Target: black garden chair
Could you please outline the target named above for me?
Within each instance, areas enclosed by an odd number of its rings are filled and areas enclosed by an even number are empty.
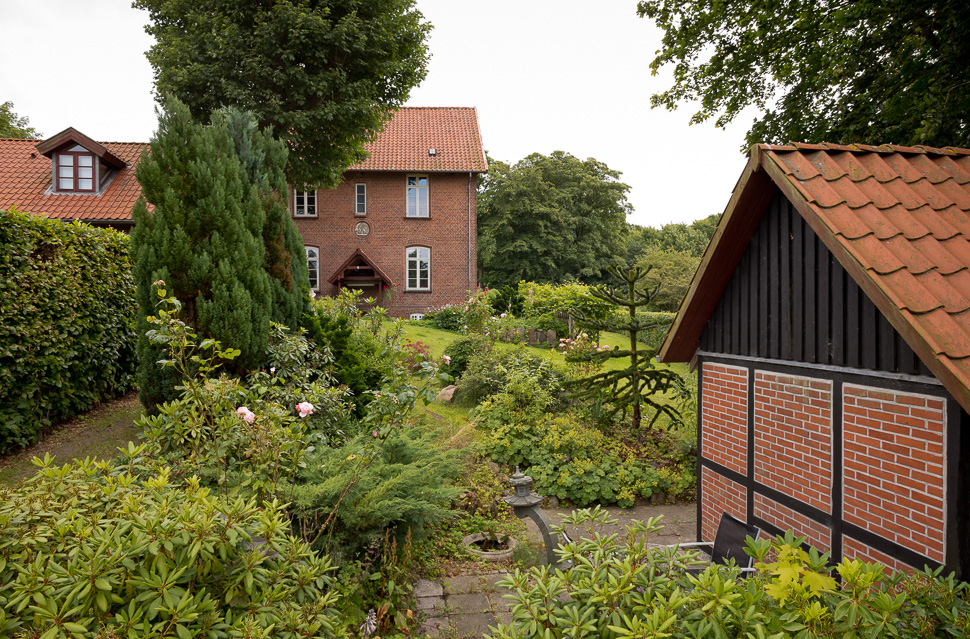
[[[749,536],[756,540],[761,531],[758,527],[746,524],[727,513],[723,513],[713,542],[692,542],[676,544],[667,548],[674,547],[681,549],[698,549],[710,556],[712,564],[728,564],[732,558],[745,576],[754,572],[754,558],[745,553],[745,540]],[[685,571],[691,574],[699,574],[703,572],[703,568],[690,568]]]

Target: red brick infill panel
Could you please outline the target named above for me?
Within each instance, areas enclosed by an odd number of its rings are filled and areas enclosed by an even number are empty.
[[[854,559],[865,562],[882,564],[891,569],[908,573],[916,572],[914,567],[887,555],[867,545],[848,536],[843,536],[843,557],[847,560]]]
[[[754,467],[755,481],[830,514],[832,505],[831,495],[833,466],[832,455],[832,381],[760,371],[756,371],[755,377],[754,402],[754,433],[755,441]]]
[[[876,388],[846,385],[844,391],[844,520],[942,563],[944,559],[945,517],[944,492],[945,481],[944,446],[945,404],[940,398]]]
[[[756,493],[754,497],[754,514],[758,517],[773,524],[782,530],[792,530],[796,536],[806,536],[809,544],[822,552],[831,551],[831,532],[829,528],[760,494]]]
[[[747,425],[748,369],[706,362],[702,366],[702,376],[701,427],[702,433],[701,456],[742,474],[747,473]]]
[[[701,527],[702,541],[713,541],[719,524],[722,513],[727,512],[742,521],[746,521],[746,500],[744,487],[704,466],[701,471],[701,491],[702,497],[701,510],[702,523]]]

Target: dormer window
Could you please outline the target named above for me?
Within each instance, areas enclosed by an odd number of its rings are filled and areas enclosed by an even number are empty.
[[[57,191],[61,192],[70,191],[94,192],[96,183],[94,154],[79,145],[75,145],[70,148],[56,153],[56,161]]]
[[[55,194],[86,194],[95,195],[107,188],[113,177],[128,165],[124,160],[110,151],[104,146],[72,128],[68,128],[52,137],[39,143],[35,147],[39,153],[51,159],[52,182],[50,191]]]

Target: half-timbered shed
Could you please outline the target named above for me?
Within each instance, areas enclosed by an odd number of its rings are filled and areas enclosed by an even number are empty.
[[[664,362],[692,362],[699,375],[698,448],[698,536],[710,540],[724,511],[774,534],[791,529],[837,561],[852,557],[903,569],[942,566],[970,577],[970,249],[970,149],[796,144],[755,146],[660,354]]]

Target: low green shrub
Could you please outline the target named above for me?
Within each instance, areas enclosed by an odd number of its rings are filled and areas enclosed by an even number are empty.
[[[654,350],[659,350],[673,322],[676,318],[676,313],[657,311],[659,312],[648,311],[646,312],[638,313],[638,319],[644,322],[651,324],[650,328],[640,331],[637,337],[638,341],[642,342]]]
[[[464,324],[464,312],[461,305],[447,305],[439,309],[425,313],[425,320],[430,321],[432,325],[438,329],[457,332],[461,331]]]
[[[543,284],[522,281],[518,286],[518,291],[524,300],[522,316],[531,325],[540,330],[556,330],[559,337],[570,337],[567,322],[564,316],[570,314],[577,318],[581,314],[592,319],[606,319],[612,310],[610,305],[589,295],[589,287],[580,283],[558,284]]]
[[[492,352],[492,342],[483,336],[475,334],[471,334],[459,338],[447,346],[443,354],[447,357],[445,366],[441,368],[442,372],[446,373],[457,379],[463,375],[473,357],[485,357]]]
[[[835,581],[827,564],[828,556],[800,549],[803,539],[791,535],[749,542],[748,552],[755,557],[758,571],[744,580],[736,567],[710,565],[697,576],[688,575],[684,569],[695,564],[696,551],[679,552],[674,548],[649,547],[650,535],[659,531],[660,517],[627,527],[627,535],[589,535],[565,546],[560,556],[574,565],[569,571],[540,567],[510,575],[497,584],[512,591],[512,623],[499,625],[490,636],[496,639],[577,639],[727,637],[773,638],[864,637],[876,639],[902,637],[966,637],[970,631],[970,585],[941,575],[941,569],[914,573],[884,572],[884,566],[845,560],[834,568],[842,581]],[[616,523],[602,510],[576,512],[563,523],[596,529],[603,522]]]
[[[691,496],[696,484],[692,458],[676,437],[658,433],[643,441],[627,441],[608,435],[569,412],[551,413],[524,408],[521,401],[510,403],[504,392],[486,401],[475,412],[477,423],[486,433],[485,450],[495,462],[524,468],[535,479],[537,493],[569,501],[578,506],[615,503],[624,507],[632,506],[638,498],[651,498],[655,493],[678,498]]]
[[[525,304],[525,299],[518,289],[518,287],[512,286],[504,286],[495,290],[491,299],[491,304],[494,314],[508,313],[515,316],[520,316],[523,312]]]
[[[346,637],[350,633],[339,613],[330,559],[290,536],[285,516],[277,504],[259,504],[254,500],[219,501],[193,479],[180,486],[171,485],[166,471],[149,466],[148,448],[131,446],[122,459],[114,463],[85,461],[60,467],[35,459],[39,471],[16,490],[0,489],[0,636],[59,638],[76,637],[211,637]]]
[[[510,350],[494,350],[476,353],[469,361],[456,394],[458,401],[468,405],[476,405],[488,397],[499,393],[508,387],[514,376],[518,376],[521,384],[523,377],[533,380],[536,386],[543,388],[558,398],[562,393],[562,387],[568,376],[565,367],[541,356],[530,353],[523,346]]]
[[[386,354],[385,348],[374,335],[366,330],[362,330],[364,322],[358,320],[353,311],[338,310],[335,314],[328,304],[314,301],[309,315],[303,319],[309,337],[318,348],[328,348],[333,358],[333,375],[338,383],[346,386],[351,392],[356,415],[362,416],[371,397],[366,393],[380,388],[383,380],[389,374],[393,362]]]
[[[129,239],[120,232],[79,224],[69,224],[12,210],[0,211],[0,346],[0,454],[32,444],[43,429],[93,407],[98,402],[123,393],[133,386],[135,366],[135,296],[129,256]]]
[[[375,430],[358,435],[339,447],[318,449],[307,456],[306,465],[289,498],[296,527],[302,536],[325,546],[339,546],[353,556],[366,546],[379,540],[387,529],[395,530],[402,541],[408,532],[420,540],[426,525],[449,517],[448,503],[460,492],[453,484],[460,472],[459,452],[436,446],[437,432],[407,426],[394,429],[386,436]]]

